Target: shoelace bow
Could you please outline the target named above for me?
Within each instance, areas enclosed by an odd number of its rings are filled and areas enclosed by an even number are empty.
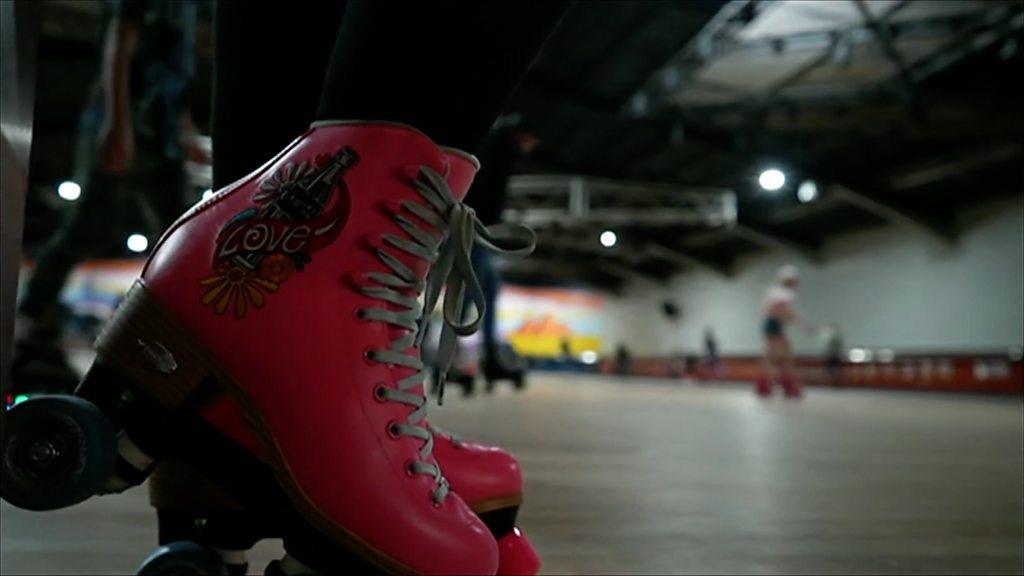
[[[409,465],[409,473],[433,476],[437,487],[432,494],[433,501],[439,505],[449,493],[449,486],[436,463],[429,462],[433,446],[433,435],[422,423],[427,414],[427,396],[413,392],[425,382],[428,372],[419,355],[410,355],[405,352],[421,346],[429,315],[435,307],[443,289],[447,289],[442,304],[443,324],[437,360],[439,377],[438,403],[442,404],[446,374],[454,359],[458,336],[467,336],[477,331],[487,311],[483,291],[472,267],[470,254],[476,241],[492,252],[513,256],[527,256],[535,247],[535,236],[530,229],[520,225],[506,224],[484,227],[471,208],[456,200],[443,176],[429,167],[420,167],[413,186],[426,204],[406,200],[401,203],[402,208],[441,234],[439,238],[402,212],[393,217],[408,238],[388,233],[381,236],[386,245],[432,264],[424,283],[411,268],[384,248],[376,249],[376,254],[391,272],[369,272],[364,277],[372,284],[359,288],[363,295],[392,304],[398,309],[366,308],[359,311],[360,317],[405,329],[403,335],[393,340],[388,348],[372,350],[368,355],[371,360],[414,370],[413,374],[400,380],[395,388],[379,387],[376,392],[382,399],[406,404],[414,409],[403,423],[393,423],[388,432],[394,436],[405,436],[422,439],[419,458]],[[470,320],[463,312],[467,296],[474,312]],[[422,306],[417,296],[422,292],[424,297]]]

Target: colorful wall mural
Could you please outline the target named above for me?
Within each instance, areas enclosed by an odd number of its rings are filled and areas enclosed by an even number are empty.
[[[604,297],[596,293],[580,289],[556,288],[535,288],[504,285],[500,296],[498,310],[498,330],[502,337],[512,345],[518,354],[529,357],[546,358],[559,358],[567,355],[578,356],[587,351],[600,352],[604,327],[603,311],[605,304]]]

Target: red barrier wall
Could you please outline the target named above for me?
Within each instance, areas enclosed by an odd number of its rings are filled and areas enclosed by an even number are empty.
[[[1024,366],[1020,360],[1012,361],[1005,356],[960,354],[932,355],[915,354],[897,356],[892,362],[843,362],[832,375],[827,369],[824,360],[815,358],[801,358],[797,360],[797,374],[808,385],[916,390],[1014,394],[1024,394]],[[704,381],[755,381],[761,374],[760,358],[748,356],[724,357],[716,368],[702,359],[640,358],[631,361],[627,373],[631,375],[670,378],[689,378]],[[621,373],[614,360],[606,360],[601,367],[602,373]]]

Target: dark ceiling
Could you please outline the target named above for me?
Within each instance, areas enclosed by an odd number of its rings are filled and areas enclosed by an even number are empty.
[[[584,2],[575,5],[513,97],[509,108],[525,112],[538,127],[543,145],[524,171],[598,175],[625,180],[725,187],[737,193],[739,225],[711,231],[682,227],[628,229],[620,254],[599,248],[595,229],[560,230],[558,234],[575,238],[578,250],[540,245],[540,255],[557,263],[581,261],[575,252],[623,264],[658,280],[676,271],[680,262],[663,258],[636,259],[636,246],[653,240],[726,275],[738,255],[766,247],[781,247],[804,259],[819,260],[822,243],[835,233],[890,222],[916,227],[955,242],[957,212],[989,195],[1021,194],[1024,189],[1024,112],[1021,88],[1021,3],[860,2],[830,1],[817,3],[827,11],[816,29],[774,34],[763,26],[757,41],[736,39],[768,10],[811,9],[815,3],[715,2]],[[709,102],[664,103],[637,114],[631,108],[634,97],[673,64],[679,88],[705,83],[699,69],[716,67],[719,77],[743,74],[742,62],[765,56],[762,69],[782,77],[763,86],[712,86],[729,97]],[[869,82],[843,77],[816,93],[788,88],[831,67],[842,70],[894,68],[891,74]],[[789,185],[778,194],[767,194],[757,186],[757,175],[769,164],[785,169]],[[784,61],[790,51],[798,52],[813,36],[826,37],[823,49],[795,70]],[[812,177],[822,190],[818,200],[804,204],[796,200],[796,183]],[[899,50],[910,52],[917,60],[865,49],[880,44],[874,26]],[[837,61],[834,38],[855,37],[852,61]],[[538,274],[556,275],[565,265],[524,271],[523,280],[544,280]],[[703,30],[712,37],[702,56],[692,41]],[[751,57],[720,65],[716,53],[747,55]],[[862,5],[878,16],[867,21],[857,12]],[[794,21],[793,14],[775,13],[775,22]],[[712,21],[729,8],[735,14],[727,21]],[[856,18],[838,12],[843,3]],[[961,12],[950,13],[950,4],[960,4]]]
[[[614,220],[620,242],[613,250],[600,247],[596,238],[608,225],[595,218],[542,225],[537,255],[505,269],[517,282],[585,284],[616,290],[634,277],[658,281],[695,266],[730,275],[737,257],[764,248],[786,249],[802,260],[820,261],[822,244],[835,233],[888,223],[914,227],[955,243],[958,212],[986,197],[1021,193],[1024,188],[1024,115],[1021,85],[1024,6],[1021,2],[830,1],[818,2],[688,2],[588,1],[574,4],[510,100],[507,109],[526,114],[543,142],[532,158],[519,165],[519,173],[595,177],[630,183],[639,190],[657,183],[682,194],[734,192],[738,217],[733,224],[629,220],[634,211],[674,205],[671,196],[624,192],[603,198],[601,207],[627,215]],[[47,2],[40,54],[38,96],[26,239],[37,244],[60,219],[53,184],[67,176],[77,117],[95,73],[101,17],[95,2]],[[515,209],[563,208],[565,197],[523,194],[510,197]],[[787,173],[787,186],[777,194],[767,194],[756,185],[759,172],[772,165]],[[821,194],[812,202],[797,201],[796,185],[807,178],[816,181]]]

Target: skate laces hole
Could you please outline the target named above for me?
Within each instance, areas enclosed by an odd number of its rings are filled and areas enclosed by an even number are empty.
[[[400,438],[400,433],[399,426],[396,422],[392,421],[387,425],[386,431],[389,437],[396,440]]]
[[[376,363],[375,352],[373,348],[369,347],[363,350],[363,358],[366,363],[371,364]]]
[[[382,384],[377,384],[373,390],[373,394],[376,400],[380,402],[385,402],[387,399],[386,387]]]
[[[415,478],[416,474],[414,462],[413,460],[408,460],[404,468],[406,475],[411,478]]]

